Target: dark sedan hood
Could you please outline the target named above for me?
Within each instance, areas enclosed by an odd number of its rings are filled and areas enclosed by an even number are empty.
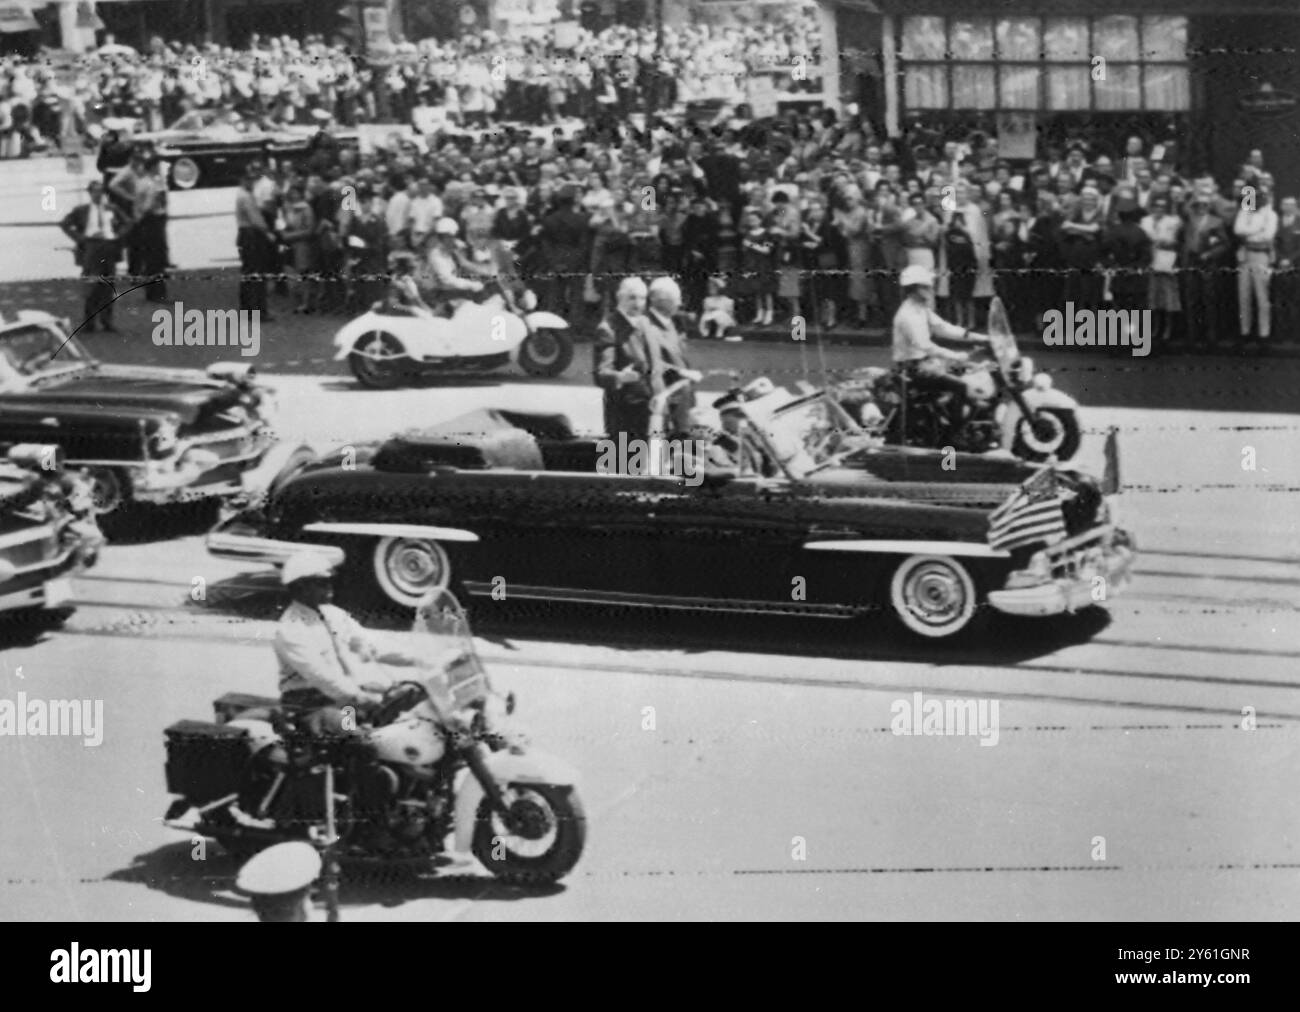
[[[15,416],[46,415],[108,414],[146,418],[166,413],[177,415],[182,426],[192,426],[212,414],[238,403],[241,392],[231,384],[210,378],[198,370],[162,369],[122,366],[97,365],[67,375],[33,389],[0,395],[0,423]]]

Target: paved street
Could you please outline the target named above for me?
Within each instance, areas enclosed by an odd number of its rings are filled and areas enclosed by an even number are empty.
[[[918,647],[867,623],[640,613],[488,602],[475,619],[480,648],[499,689],[515,691],[535,744],[577,766],[590,824],[588,848],[574,874],[550,892],[504,889],[485,877],[351,877],[343,894],[345,920],[690,919],[1294,919],[1300,915],[1300,808],[1293,789],[1300,752],[1300,551],[1296,398],[1300,362],[1200,355],[1144,359],[1026,349],[1084,404],[1084,465],[1101,470],[1101,433],[1118,426],[1122,453],[1122,518],[1142,550],[1134,586],[1105,609],[1055,621],[1001,621],[979,649]],[[275,691],[270,636],[281,601],[272,573],[213,560],[202,549],[203,518],[147,513],[131,541],[116,543],[75,586],[77,609],[62,630],[3,626],[0,695],[103,700],[104,743],[92,749],[73,739],[0,737],[0,915],[8,919],[253,920],[232,889],[234,866],[214,845],[196,862],[188,836],[164,828],[163,727],[182,717],[207,719],[212,698],[228,690]],[[330,337],[341,318],[290,317],[277,306],[255,363],[279,393],[284,437],[321,447],[374,439],[485,404],[567,412],[580,431],[600,428],[587,348],[558,382],[528,381],[517,372],[383,393],[362,390],[331,356]],[[77,195],[60,162],[0,166],[0,313],[36,307],[75,315],[80,301],[66,242],[53,225]],[[172,283],[172,295],[200,308],[234,305],[231,190],[173,195],[173,257],[189,275]],[[694,364],[789,383],[887,360],[884,348],[788,343],[693,343]],[[993,748],[972,737],[910,737],[891,734],[891,706],[918,693],[999,701],[1001,735]],[[228,355],[220,349],[154,348],[145,304],[130,294],[119,304],[119,335],[86,339],[105,360],[195,367]],[[58,214],[40,209],[44,185],[56,186]],[[192,600],[195,577],[205,580],[206,599]],[[727,386],[712,376],[703,398]],[[1258,726],[1242,730],[1244,708]]]
[[[1004,621],[979,652],[914,647],[861,623],[631,614],[578,608],[533,610],[504,601],[479,619],[479,646],[500,688],[516,691],[535,743],[578,766],[591,826],[588,852],[562,887],[545,893],[501,888],[485,878],[355,878],[344,892],[344,919],[897,918],[907,919],[1294,918],[1300,910],[1296,876],[1299,809],[1291,791],[1299,748],[1300,556],[1293,505],[1300,478],[1292,417],[1279,414],[1110,409],[1103,416],[1124,431],[1125,517],[1143,549],[1135,587],[1105,612],[1045,623]],[[227,690],[273,691],[275,671],[268,639],[279,602],[272,575],[209,559],[196,530],[180,527],[115,546],[77,586],[78,609],[63,632],[14,633],[0,663],[3,694],[103,699],[105,739],[97,749],[62,739],[0,738],[7,818],[0,832],[5,874],[0,903],[9,918],[252,919],[231,888],[234,866],[214,847],[197,863],[187,836],[163,828],[162,727],[181,717],[207,718],[211,698]],[[279,380],[286,432],[320,443],[359,440],[486,403],[563,407],[579,425],[594,425],[599,403],[589,389],[532,384],[372,393],[307,376]],[[995,748],[973,738],[898,737],[890,732],[891,704],[916,692],[999,700],[1001,733]],[[1240,471],[1240,446],[1248,439],[1258,452],[1259,471]],[[1258,729],[1241,731],[1242,707],[1254,707]],[[207,600],[190,600],[194,577],[207,580]],[[1096,466],[1100,439],[1090,438],[1083,457]],[[645,707],[654,707],[654,729],[643,730]],[[1104,413],[1090,410],[1084,422],[1095,430]]]

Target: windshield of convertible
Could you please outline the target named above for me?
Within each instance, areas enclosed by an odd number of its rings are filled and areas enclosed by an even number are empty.
[[[823,393],[795,401],[775,411],[765,419],[755,418],[777,456],[779,464],[793,477],[797,478],[831,464],[845,451],[858,448],[855,437],[863,434],[846,413],[831,397]]]
[[[63,334],[44,326],[35,325],[13,329],[0,335],[0,390],[44,375],[64,371],[70,366],[87,365],[90,361],[75,340],[67,340]]]

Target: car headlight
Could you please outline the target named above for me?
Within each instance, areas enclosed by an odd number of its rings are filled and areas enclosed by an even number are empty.
[[[221,458],[214,452],[201,448],[192,448],[184,453],[178,462],[178,469],[199,474],[212,469],[220,464]]]
[[[177,446],[179,439],[179,423],[173,419],[163,419],[150,439],[150,447],[155,454],[162,455],[170,452]]]

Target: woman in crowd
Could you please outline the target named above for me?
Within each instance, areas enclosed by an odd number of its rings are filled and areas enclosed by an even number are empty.
[[[845,244],[848,275],[847,298],[855,307],[856,322],[860,325],[866,325],[868,318],[868,308],[872,287],[868,272],[872,269],[870,213],[864,202],[861,190],[853,185],[844,192],[844,207],[834,214],[835,225]]]
[[[752,324],[765,327],[773,322],[774,305],[773,294],[773,272],[775,241],[770,231],[764,224],[762,214],[757,210],[750,210],[745,217],[743,230],[740,237],[740,273],[738,277],[739,284],[736,294],[749,300],[754,306]]]
[[[296,181],[288,188],[286,204],[284,210],[284,227],[281,238],[290,247],[291,259],[297,278],[295,289],[295,313],[311,313],[315,311],[318,299],[318,273],[321,267],[319,252],[318,224],[310,204],[306,199],[304,186]]]
[[[1180,332],[1182,308],[1179,291],[1177,269],[1182,239],[1183,222],[1178,215],[1171,213],[1169,198],[1162,194],[1152,194],[1148,204],[1148,214],[1142,218],[1141,226],[1150,238],[1152,243],[1147,303],[1153,314],[1153,341],[1157,346],[1166,347],[1177,339]]]

